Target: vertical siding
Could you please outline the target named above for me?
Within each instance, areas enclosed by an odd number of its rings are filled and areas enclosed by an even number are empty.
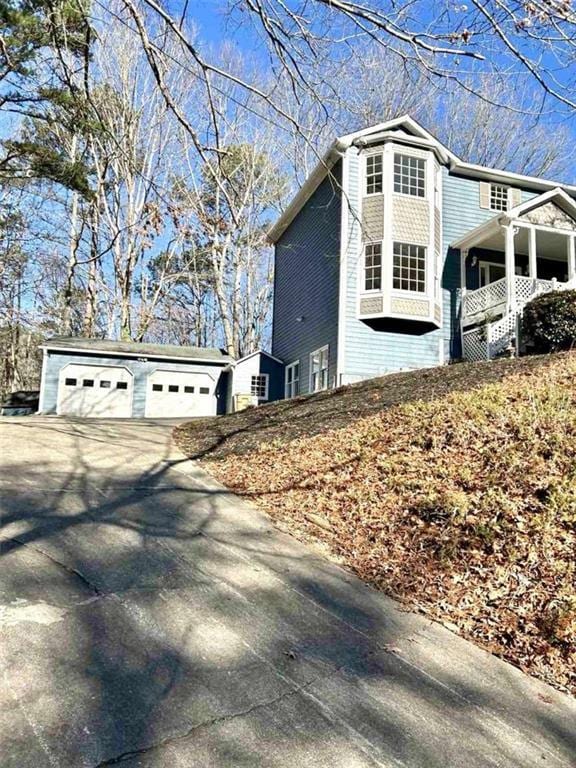
[[[146,363],[133,358],[126,358],[107,356],[84,355],[79,353],[60,353],[53,351],[48,351],[46,361],[46,370],[42,395],[42,413],[47,414],[55,414],[57,409],[59,374],[63,367],[70,363],[86,365],[123,367],[130,371],[133,377],[133,389],[132,416],[137,418],[144,417],[148,375],[157,370],[163,370],[179,372],[202,373],[209,373],[217,383],[216,391],[218,414],[226,411],[226,383],[223,372],[222,366],[208,363],[204,364],[147,359]]]
[[[439,358],[439,347],[442,331],[435,329],[422,333],[422,328],[395,321],[386,322],[386,330],[379,328],[376,324],[372,327],[358,319],[358,279],[361,263],[361,234],[358,219],[358,213],[360,206],[360,157],[353,151],[349,151],[349,192],[350,199],[356,210],[356,217],[350,216],[348,239],[346,279],[346,343],[341,383],[347,383],[402,369],[409,369],[437,365]]]
[[[309,354],[324,345],[329,345],[329,380],[331,385],[336,380],[338,321],[340,226],[341,194],[338,186],[328,177],[317,189],[276,244],[275,255],[275,280],[272,354],[288,364],[300,360],[300,386],[302,394],[309,391]],[[339,184],[341,177],[341,162],[332,171]],[[296,318],[304,318],[299,323]]]

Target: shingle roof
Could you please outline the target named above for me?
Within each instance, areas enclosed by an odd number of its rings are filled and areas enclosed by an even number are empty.
[[[221,349],[186,346],[139,343],[128,341],[116,341],[103,339],[55,336],[45,340],[41,346],[48,349],[79,350],[93,353],[105,352],[129,356],[148,357],[180,358],[211,361],[229,362],[234,359]]]

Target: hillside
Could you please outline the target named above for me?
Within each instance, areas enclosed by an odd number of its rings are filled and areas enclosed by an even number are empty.
[[[235,492],[247,496],[271,515],[278,525],[304,541],[310,542],[376,587],[419,610],[534,675],[576,694],[576,352],[555,356],[454,366],[388,376],[326,393],[271,405],[230,416],[193,422],[176,430],[178,444]]]

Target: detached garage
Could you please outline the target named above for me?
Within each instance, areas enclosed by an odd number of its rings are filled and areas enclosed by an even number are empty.
[[[43,365],[39,409],[40,413],[85,417],[120,418],[143,417],[182,417],[209,416],[225,412],[228,377],[232,360],[227,354],[217,349],[148,344],[62,337],[55,337],[43,343]]]

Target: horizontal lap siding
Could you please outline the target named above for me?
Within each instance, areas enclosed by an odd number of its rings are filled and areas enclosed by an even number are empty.
[[[217,387],[218,412],[224,412],[226,400],[225,379],[222,375],[222,367],[217,365],[173,362],[158,360],[139,361],[134,358],[125,358],[94,356],[68,353],[64,354],[49,351],[45,363],[46,367],[43,387],[42,402],[43,414],[55,414],[57,407],[59,372],[68,364],[76,364],[100,366],[113,366],[126,368],[133,374],[133,390],[132,417],[144,417],[147,385],[147,379],[150,373],[158,369],[177,372],[208,373],[218,382]]]
[[[275,285],[272,354],[288,364],[300,360],[300,391],[305,394],[309,388],[309,356],[311,352],[329,344],[329,382],[334,382],[336,378],[338,314],[340,226],[341,203],[339,185],[341,174],[341,162],[332,171],[339,184],[328,178],[320,185],[276,244],[275,259]],[[299,323],[296,318],[304,318]]]
[[[497,215],[494,211],[480,207],[480,181],[454,175],[444,169],[443,174],[442,216],[443,224],[443,251],[445,258],[442,282],[443,289],[444,313],[445,354],[453,358],[461,357],[461,349],[459,317],[460,293],[460,251],[450,248],[450,244],[465,235],[466,233]],[[522,189],[522,202],[532,199],[536,193]]]
[[[234,382],[233,388],[235,395],[247,395],[251,394],[251,390],[252,376],[267,374],[269,378],[268,401],[274,401],[282,398],[284,394],[284,365],[271,358],[265,354],[258,354],[237,363],[233,376]]]
[[[346,344],[342,377],[342,384],[402,369],[433,366],[438,363],[440,330],[433,330],[421,335],[390,330],[376,330],[358,319],[358,277],[361,265],[361,250],[360,226],[357,218],[350,217],[347,263],[346,316]],[[349,152],[349,192],[350,198],[358,211],[360,196],[360,158],[356,154]]]

